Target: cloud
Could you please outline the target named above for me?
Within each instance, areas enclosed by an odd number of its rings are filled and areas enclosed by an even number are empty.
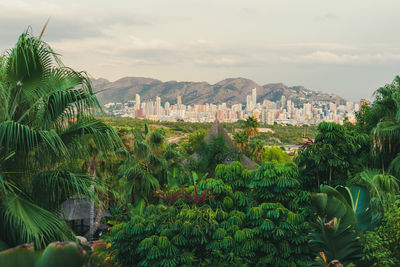
[[[282,62],[291,63],[301,63],[314,64],[312,63],[321,64],[368,64],[379,63],[400,62],[400,54],[386,53],[364,54],[339,54],[326,51],[316,51],[310,54],[300,55],[296,55],[291,57],[287,56],[281,57]]]
[[[16,36],[20,34],[30,26],[34,34],[38,35],[46,21],[50,16],[50,21],[45,33],[45,39],[50,42],[54,41],[75,40],[86,39],[92,37],[107,36],[108,32],[115,31],[122,27],[127,28],[137,26],[141,27],[151,25],[150,20],[143,19],[143,16],[135,15],[130,12],[120,12],[117,17],[111,12],[107,13],[97,10],[92,10],[89,17],[87,11],[74,6],[66,8],[48,3],[45,6],[39,3],[31,5],[21,2],[18,4],[0,4],[0,25],[4,25],[0,29],[1,38],[0,43],[4,43],[4,40],[16,40]]]
[[[216,67],[217,66],[221,67],[234,66],[242,65],[245,62],[243,62],[239,59],[231,57],[215,57],[217,58],[212,58],[206,59],[202,58],[198,58],[194,60],[194,63],[199,65],[208,66],[212,66]]]

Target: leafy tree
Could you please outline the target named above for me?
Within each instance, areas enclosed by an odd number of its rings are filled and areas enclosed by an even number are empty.
[[[370,231],[365,233],[362,238],[364,248],[363,250],[364,254],[362,261],[363,266],[398,266],[400,263],[400,248],[399,246],[400,242],[399,238],[400,234],[400,210],[397,203],[395,204],[391,204],[389,208],[385,210],[385,215],[380,226],[377,227],[374,232]]]
[[[306,266],[310,260],[307,256],[306,235],[307,224],[302,215],[278,202],[259,202],[257,192],[252,193],[252,189],[262,185],[260,174],[253,177],[239,162],[235,162],[230,165],[219,165],[216,169],[216,177],[199,181],[199,194],[206,192],[215,192],[215,197],[200,205],[178,202],[168,207],[161,205],[150,205],[146,207],[141,215],[135,215],[129,222],[115,226],[111,232],[112,238],[111,252],[115,255],[115,263],[124,266],[230,266]],[[271,178],[275,180],[271,188],[276,196],[290,193],[293,177],[285,177],[289,183],[278,182],[284,178]],[[290,175],[291,171],[284,172],[277,170],[280,174]],[[272,175],[273,171],[272,164],[269,169]],[[262,179],[269,180],[264,175]],[[288,195],[285,199],[290,202]],[[256,184],[251,183],[254,178]]]
[[[194,132],[190,134],[189,133],[188,141],[183,143],[182,145],[187,155],[192,155],[198,148],[204,140],[205,135],[206,137],[207,131],[208,130],[198,130]]]
[[[19,36],[17,45],[0,58],[0,219],[0,238],[12,245],[29,242],[34,242],[36,246],[43,246],[51,241],[73,239],[72,233],[55,211],[63,201],[72,196],[84,197],[95,200],[96,196],[90,189],[90,185],[97,185],[80,169],[75,157],[79,154],[79,158],[88,159],[85,147],[85,139],[90,138],[101,149],[112,150],[119,139],[111,128],[94,118],[93,113],[102,111],[93,93],[89,80],[84,73],[75,71],[63,65],[51,48],[39,38],[33,37],[28,31]]]
[[[262,161],[264,162],[268,162],[287,163],[291,161],[290,156],[279,148],[280,147],[273,146],[271,147],[269,147],[265,148],[265,150],[262,156]]]
[[[361,169],[369,149],[369,140],[367,135],[350,132],[346,131],[344,127],[335,123],[321,122],[318,126],[318,132],[314,143],[300,151],[296,160],[304,177],[312,180],[318,186],[322,183],[327,182],[330,184],[343,184],[349,172],[355,172]],[[304,183],[309,183],[306,179]]]

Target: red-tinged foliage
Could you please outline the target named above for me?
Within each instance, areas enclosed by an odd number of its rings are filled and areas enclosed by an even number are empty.
[[[184,198],[190,202],[194,203],[197,207],[204,202],[211,199],[216,197],[218,195],[214,192],[209,193],[209,188],[205,189],[199,196],[197,188],[197,183],[195,183],[194,186],[194,191],[193,196],[187,191],[182,188],[183,196]]]
[[[171,206],[172,205],[179,199],[183,197],[181,190],[176,191],[172,191],[172,190],[168,188],[166,191],[158,190],[154,193],[156,197],[160,198],[167,206]]]

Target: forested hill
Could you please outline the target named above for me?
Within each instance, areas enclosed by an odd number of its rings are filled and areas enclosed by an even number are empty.
[[[199,104],[210,103],[219,104],[225,102],[229,104],[246,103],[246,95],[251,94],[252,88],[257,88],[257,101],[262,103],[264,99],[276,102],[284,95],[287,100],[291,100],[297,105],[301,105],[310,101],[324,101],[328,100],[338,104],[344,104],[345,100],[337,95],[309,90],[301,86],[295,86],[289,87],[281,83],[274,83],[266,84],[261,86],[251,80],[243,78],[229,78],[221,81],[215,84],[210,84],[206,82],[183,82],[171,81],[163,82],[156,79],[136,77],[126,77],[113,82],[101,78],[92,80],[93,85],[100,103],[104,104],[110,102],[123,102],[135,99],[136,94],[140,95],[142,101],[151,100],[155,100],[156,96],[161,96],[163,104],[166,100],[172,104],[176,103],[177,95],[181,95],[184,104]]]

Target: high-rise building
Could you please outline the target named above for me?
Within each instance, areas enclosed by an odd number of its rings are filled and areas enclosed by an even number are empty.
[[[312,105],[310,103],[306,103],[303,105],[304,113],[305,117],[309,119],[310,117],[311,119],[312,111]]]
[[[291,100],[287,100],[286,105],[287,112],[290,113],[292,112],[292,104]]]
[[[280,103],[281,101],[280,105],[281,103],[280,107],[281,109],[285,109],[286,107],[286,98],[283,94],[281,97],[281,100]]]
[[[141,105],[140,99],[140,95],[138,94],[136,94],[136,98],[135,109],[136,110],[140,109]]]
[[[177,98],[177,109],[180,110],[182,109],[182,101],[181,96],[178,95]]]
[[[252,90],[252,95],[251,99],[253,107],[256,106],[257,102],[257,89],[255,88],[253,89]]]
[[[337,105],[334,103],[329,103],[329,110],[333,112],[335,115],[337,111]]]
[[[246,102],[246,107],[247,111],[248,111],[252,110],[253,106],[252,108],[252,97],[251,95],[247,95]]]
[[[160,116],[161,114],[161,99],[158,95],[156,98],[156,106],[155,110],[156,108],[156,114],[154,115]]]

